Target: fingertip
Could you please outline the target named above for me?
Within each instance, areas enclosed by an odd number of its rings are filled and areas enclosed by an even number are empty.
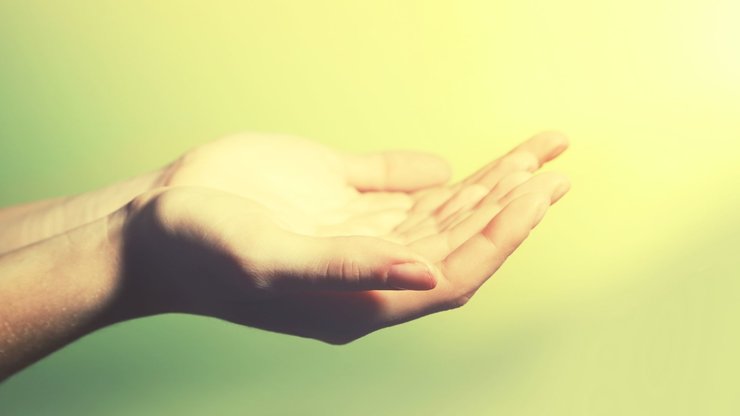
[[[544,186],[540,192],[547,190],[549,196],[549,203],[555,203],[570,189],[571,183],[570,178],[566,175],[560,172],[552,171],[540,173],[539,176],[540,183]]]
[[[562,175],[561,182],[555,190],[551,198],[551,203],[554,203],[560,200],[571,188],[571,181],[566,175]]]
[[[553,149],[550,155],[550,160],[558,156],[570,147],[570,140],[568,136],[561,132],[557,131],[548,131],[548,137],[551,142],[552,149]]]
[[[555,158],[565,151],[570,145],[570,141],[567,135],[559,131],[553,130],[546,130],[535,135],[533,139],[540,143],[541,147],[548,149],[548,151],[544,158],[546,162]]]
[[[557,146],[565,147],[569,146],[569,140],[568,136],[564,133],[558,130],[549,130],[544,130],[534,135],[533,138],[538,140],[545,141],[554,147]]]
[[[531,228],[535,227],[541,222],[545,215],[551,205],[549,197],[542,195],[539,199],[539,201],[535,202],[534,209],[534,213],[533,220]]]

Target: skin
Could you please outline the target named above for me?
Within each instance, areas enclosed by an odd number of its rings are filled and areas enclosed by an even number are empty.
[[[284,136],[240,135],[218,140],[194,149],[163,169],[87,194],[12,207],[0,211],[0,371],[1,380],[89,332],[123,321],[164,313],[187,313],[214,317],[241,324],[341,345],[382,328],[464,305],[539,223],[548,207],[569,191],[569,180],[559,173],[534,173],[568,147],[567,138],[555,132],[538,134],[457,184],[447,184],[451,173],[446,161],[429,154],[402,151],[360,155],[345,153],[304,139]]]

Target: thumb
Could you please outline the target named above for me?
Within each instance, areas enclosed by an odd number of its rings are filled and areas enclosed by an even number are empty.
[[[376,290],[390,289],[429,290],[436,286],[438,272],[424,257],[401,245],[377,238],[361,236],[321,237],[310,237],[292,233],[280,250],[284,255],[278,260],[274,262],[270,285],[279,290]]]

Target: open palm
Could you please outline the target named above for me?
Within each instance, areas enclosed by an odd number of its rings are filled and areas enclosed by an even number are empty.
[[[332,290],[322,286],[308,290],[289,290],[273,294],[268,301],[237,301],[219,314],[222,318],[260,328],[315,338],[334,343],[348,342],[377,329],[464,304],[485,280],[493,274],[540,220],[548,207],[566,193],[569,186],[566,177],[555,173],[533,174],[544,163],[559,155],[567,146],[566,138],[556,133],[543,133],[532,138],[459,183],[448,185],[450,171],[446,162],[432,155],[414,152],[388,152],[364,155],[348,154],[304,139],[280,136],[245,135],[226,138],[192,150],[165,171],[166,185],[173,187],[202,187],[242,198],[285,232],[320,239],[363,236],[363,250],[372,252],[375,242],[386,251],[391,243],[413,252],[429,264],[437,285],[416,288],[432,290],[364,290],[375,286],[358,285],[357,290]],[[362,266],[349,259],[340,261],[342,272],[363,279]]]

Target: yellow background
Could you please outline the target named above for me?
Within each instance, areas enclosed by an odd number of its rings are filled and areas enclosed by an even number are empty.
[[[572,136],[572,149],[551,167],[569,173],[574,187],[514,256],[465,308],[382,331],[342,348],[240,327],[204,318],[175,316],[148,319],[112,327],[81,340],[0,386],[0,415],[312,414],[336,415],[727,415],[740,413],[740,319],[740,155],[740,4],[736,0],[298,1],[60,1],[0,0],[0,201],[3,205],[55,195],[82,192],[162,165],[193,145],[239,130],[294,133],[347,149],[420,148],[449,156],[459,178],[539,129],[558,128]]]

